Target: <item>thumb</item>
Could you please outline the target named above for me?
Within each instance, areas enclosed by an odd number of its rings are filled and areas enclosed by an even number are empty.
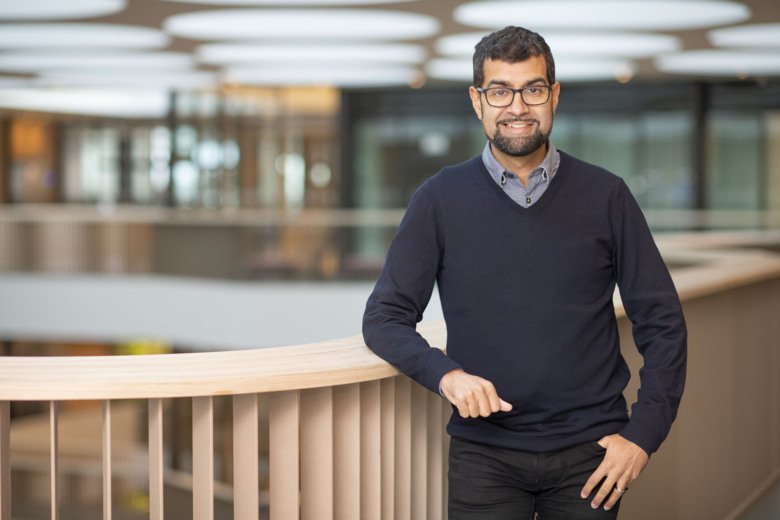
[[[512,410],[512,405],[504,400],[499,398],[500,404],[500,411],[507,412]]]

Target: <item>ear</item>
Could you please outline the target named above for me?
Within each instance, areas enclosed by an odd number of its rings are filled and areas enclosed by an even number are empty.
[[[552,93],[551,91],[552,101],[552,106],[553,112],[555,112],[557,108],[559,98],[560,90],[560,83],[556,82],[552,87]]]
[[[474,86],[470,86],[468,91],[470,96],[473,108],[479,120],[482,120],[482,106],[481,95]]]

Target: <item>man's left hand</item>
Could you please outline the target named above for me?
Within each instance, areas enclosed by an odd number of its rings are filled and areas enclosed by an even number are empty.
[[[591,503],[593,509],[598,509],[605,500],[604,507],[605,511],[611,509],[633,481],[637,478],[648,462],[649,456],[641,447],[617,434],[603,437],[596,442],[607,450],[604,459],[587,481],[581,493],[582,498],[587,498],[601,481],[602,483]]]

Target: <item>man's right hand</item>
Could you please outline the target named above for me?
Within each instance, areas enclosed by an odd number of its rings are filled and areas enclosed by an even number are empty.
[[[441,392],[458,410],[461,417],[466,418],[486,417],[493,413],[501,411],[507,412],[512,410],[511,404],[499,398],[493,384],[489,381],[477,376],[469,374],[459,369],[447,373],[442,378],[439,385]]]

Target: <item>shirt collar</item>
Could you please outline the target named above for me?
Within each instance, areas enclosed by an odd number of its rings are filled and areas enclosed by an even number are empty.
[[[546,174],[549,183],[557,172],[560,161],[560,156],[552,141],[548,139],[548,150],[543,160],[537,168],[530,175],[534,175],[538,173],[542,175]],[[482,160],[491,176],[497,183],[501,184],[502,178],[507,171],[498,161],[493,154],[490,145],[490,141],[487,141],[482,153]]]

